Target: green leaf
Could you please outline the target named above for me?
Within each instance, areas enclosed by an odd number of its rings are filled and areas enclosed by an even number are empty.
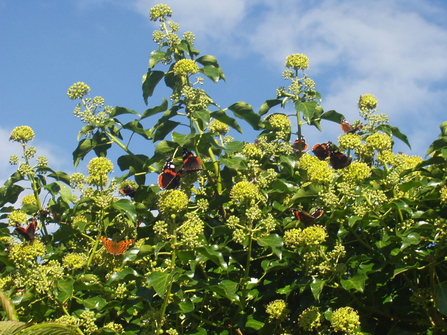
[[[447,136],[443,136],[433,142],[429,147],[426,153],[426,156],[430,155],[431,153],[435,151],[439,151],[444,148],[447,148]]]
[[[144,129],[142,124],[136,120],[133,120],[123,125],[123,128],[126,129],[130,130],[140,135],[147,140],[149,140],[151,136],[151,134],[149,130],[146,130]]]
[[[29,327],[20,331],[19,335],[50,335],[48,334],[55,335],[76,335],[78,334],[73,327],[63,325],[56,323],[43,323],[41,324],[36,324]]]
[[[112,118],[117,116],[127,114],[131,114],[139,116],[139,114],[135,111],[128,109],[124,107],[120,107],[118,106],[114,108],[110,114],[110,118],[111,116]]]
[[[121,199],[113,203],[113,207],[117,209],[121,212],[125,214],[132,222],[136,223],[137,221],[137,214],[134,203],[128,199]]]
[[[209,55],[205,55],[196,59],[196,63],[197,62],[203,65],[205,67],[204,68],[200,70],[209,77],[215,82],[216,82],[221,79],[225,81],[225,76],[217,61],[217,59],[213,56]],[[209,75],[205,72],[207,72],[210,71]],[[212,70],[210,69],[215,68]],[[214,72],[217,71],[217,73]]]
[[[159,49],[151,52],[150,56],[149,65],[149,69],[153,69],[152,68],[166,57],[166,53],[163,51]]]
[[[161,140],[162,140],[174,129],[181,123],[179,122],[172,121],[170,120],[166,120],[162,125],[158,127],[154,135],[154,137],[153,141],[155,142]]]
[[[102,310],[107,304],[107,302],[103,297],[97,296],[89,298],[88,298],[84,300],[82,302],[85,307],[89,309],[95,309]]]
[[[144,102],[148,105],[148,98],[153,95],[154,90],[156,86],[164,76],[166,74],[162,71],[155,71],[149,70],[143,77],[143,82],[142,86]]]
[[[255,330],[258,330],[262,328],[265,324],[265,323],[261,321],[255,320],[253,315],[249,315],[247,319],[247,321],[245,325],[246,327],[251,328]]]
[[[240,133],[244,132],[242,130],[242,129],[234,118],[229,117],[223,110],[219,110],[217,111],[211,112],[210,116],[221,122],[226,124],[232,128],[236,130]]]
[[[155,115],[159,113],[164,112],[168,109],[168,102],[164,97],[161,104],[152,108],[150,108],[146,110],[143,112],[141,117],[140,120],[144,119],[153,115]]]
[[[278,105],[279,104],[281,104],[282,100],[280,99],[272,99],[270,100],[266,100],[262,105],[259,110],[258,115],[261,116],[265,115],[271,108]]]
[[[186,145],[186,143],[190,141],[190,139],[194,137],[195,135],[195,133],[186,134],[182,134],[175,132],[173,132],[172,135],[172,140],[180,147],[182,147]]]
[[[73,287],[75,280],[71,278],[67,278],[69,279],[65,279],[57,281],[57,286],[59,291],[57,296],[59,303],[63,304],[64,303],[69,299],[73,298],[73,294],[74,290]]]
[[[415,233],[411,233],[409,234],[403,238],[403,242],[401,246],[401,250],[405,249],[406,248],[411,245],[418,245],[422,240],[423,239],[419,234]]]
[[[225,271],[228,267],[227,263],[224,261],[223,256],[219,249],[217,245],[212,245],[210,246],[209,245],[195,249],[202,256],[210,260],[220,267]]]
[[[357,274],[345,280],[344,279],[340,280],[341,285],[347,290],[354,290],[358,292],[362,292],[364,291],[366,279],[368,278],[366,274],[363,272],[358,272]]]
[[[397,127],[393,127],[387,124],[384,124],[377,127],[377,130],[380,130],[386,133],[391,136],[394,136],[402,141],[411,149],[411,145],[410,144],[407,136],[400,132],[399,128]]]
[[[319,297],[325,285],[326,281],[317,278],[313,278],[311,285],[310,283],[310,288],[313,295],[314,299],[318,301],[319,299]]]
[[[195,308],[195,306],[193,302],[189,300],[182,300],[178,305],[181,311],[186,314],[187,313],[193,312]]]
[[[304,102],[299,102],[299,101],[295,103],[295,110],[298,112],[302,112],[304,120],[309,124],[311,124],[311,120],[313,119],[315,110],[318,104],[314,101]]]
[[[221,69],[215,67],[215,66],[210,65],[206,65],[200,69],[200,72],[204,74],[214,82],[216,83],[221,79],[220,76],[220,72],[222,71],[218,71]]]
[[[147,282],[149,286],[154,288],[155,292],[162,298],[163,298],[166,292],[167,286],[169,282],[169,277],[170,277],[169,273],[165,272],[158,272],[154,271],[147,276]]]
[[[275,254],[280,260],[282,257],[282,247],[284,243],[284,241],[282,237],[276,234],[270,234],[259,239],[257,242],[260,246],[264,247],[268,247],[271,249],[273,254]]]
[[[92,139],[84,139],[79,142],[79,143],[77,147],[73,152],[73,156],[74,166],[77,167],[80,161],[84,159],[87,154],[96,147],[96,143],[97,142]]]
[[[260,125],[261,120],[259,115],[254,112],[252,106],[244,102],[237,102],[227,108],[233,111],[233,112],[235,116],[244,120],[249,123],[252,127],[253,129],[258,130],[262,129]]]
[[[246,158],[242,156],[232,156],[234,157],[221,159],[220,164],[221,164],[228,167],[228,168],[238,170],[245,170],[246,168]]]
[[[339,113],[334,110],[330,110],[328,111],[323,113],[320,117],[322,119],[328,120],[340,124],[342,119],[344,119],[345,118],[343,114]]]
[[[441,313],[446,316],[447,316],[447,283],[437,283],[435,287],[435,301],[436,307],[439,311]]]

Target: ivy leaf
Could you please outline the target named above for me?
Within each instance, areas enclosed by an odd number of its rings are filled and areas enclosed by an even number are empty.
[[[320,117],[322,119],[328,120],[337,123],[341,124],[341,120],[345,118],[343,114],[339,113],[334,110],[330,110],[328,111],[323,113]]]
[[[350,290],[354,290],[358,292],[362,292],[364,291],[366,279],[368,278],[366,274],[362,272],[358,272],[357,274],[345,280],[344,279],[340,280],[340,282],[344,288],[348,291]]]
[[[407,136],[400,132],[399,128],[398,127],[394,127],[387,124],[385,124],[378,126],[377,129],[382,131],[386,133],[391,136],[394,136],[399,139],[406,144],[411,150],[411,146],[410,144]]]
[[[280,260],[282,257],[282,247],[284,243],[283,238],[276,234],[270,234],[270,235],[260,238],[257,242],[260,246],[267,247],[271,249],[273,254],[275,254]]]
[[[79,142],[79,143],[77,147],[73,152],[73,156],[74,166],[77,167],[81,160],[83,160],[88,153],[96,147],[96,143],[97,142],[92,139],[84,139]]]
[[[242,130],[242,129],[234,118],[229,117],[224,111],[220,110],[212,112],[211,112],[210,116],[223,123],[226,124],[232,128],[236,130],[240,133],[244,132]]]
[[[120,212],[125,213],[128,218],[133,222],[137,222],[137,213],[136,211],[134,202],[133,202],[128,199],[121,199],[113,203],[113,207],[119,210]]]
[[[436,307],[443,315],[447,316],[447,283],[437,283],[435,287],[435,299]]]
[[[168,109],[168,103],[166,99],[164,97],[161,104],[152,108],[150,108],[144,111],[140,119],[141,120],[151,116],[159,113],[164,112]]]
[[[124,107],[120,107],[118,106],[114,108],[110,114],[110,118],[111,116],[112,118],[120,115],[129,114],[140,115],[135,111],[131,110]]]
[[[325,285],[326,281],[317,278],[313,278],[311,285],[310,283],[310,288],[313,295],[314,299],[318,301],[319,299],[319,297]]]
[[[244,120],[249,123],[252,127],[253,129],[258,130],[262,129],[260,125],[260,120],[261,122],[260,116],[254,112],[252,106],[244,102],[237,102],[228,107],[233,112],[235,116]]]
[[[261,116],[265,115],[270,109],[277,105],[282,103],[282,100],[280,99],[271,99],[265,101],[260,108],[258,115]]]
[[[144,102],[148,105],[148,98],[153,95],[154,90],[156,86],[165,75],[166,74],[162,71],[155,71],[149,70],[143,77],[142,81],[143,81],[142,87],[143,93]]]
[[[181,123],[179,122],[172,121],[170,120],[166,120],[162,125],[158,127],[154,135],[154,137],[153,141],[155,142],[161,140],[162,140],[174,129]]]

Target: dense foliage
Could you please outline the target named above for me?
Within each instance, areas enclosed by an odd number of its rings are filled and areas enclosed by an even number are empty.
[[[75,167],[91,152],[97,155],[87,165],[87,174],[76,173],[71,176],[51,169],[45,156],[34,159],[37,149],[28,145],[35,135],[31,127],[23,126],[13,129],[10,140],[22,144],[23,154],[9,160],[19,168],[0,189],[1,219],[0,294],[4,329],[11,334],[19,332],[37,334],[271,334],[439,334],[447,332],[446,211],[447,125],[441,125],[441,136],[428,148],[429,160],[392,152],[393,138],[409,143],[399,129],[389,125],[387,115],[377,114],[377,99],[368,93],[360,97],[358,104],[361,120],[350,125],[338,111],[323,111],[314,81],[305,74],[309,59],[303,54],[288,55],[283,76],[290,86],[278,88],[275,98],[267,100],[257,113],[244,101],[222,109],[201,87],[205,76],[216,83],[226,78],[216,59],[194,49],[194,35],[188,32],[178,37],[179,26],[169,19],[172,10],[163,4],[151,8],[150,19],[161,23],[152,36],[158,47],[150,56],[148,72],[143,76],[143,99],[147,102],[161,82],[173,91],[169,98],[141,113],[122,107],[108,108],[101,97],[88,98],[90,87],[78,82],[68,89],[68,98],[79,101],[73,113],[85,123],[79,134],[79,144],[73,154]],[[309,146],[304,137],[309,125],[322,130],[322,120],[328,127],[340,125],[340,138]],[[259,133],[253,142],[240,142],[227,135],[230,130],[242,132],[239,118]],[[152,156],[130,150],[135,135],[156,145]],[[115,164],[106,157],[112,149],[125,151]],[[146,182],[147,175],[160,174],[158,185]],[[109,175],[117,165],[123,174],[111,180]],[[281,112],[289,110],[293,106],[292,116]]]

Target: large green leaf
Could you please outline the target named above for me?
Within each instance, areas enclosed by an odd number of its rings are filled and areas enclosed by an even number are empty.
[[[149,65],[149,69],[153,69],[152,68],[166,57],[166,53],[163,51],[159,49],[151,52],[150,56]]]
[[[162,125],[157,128],[155,132],[153,141],[155,142],[156,141],[162,140],[173,130],[181,123],[179,122],[168,120],[166,120]]]
[[[387,124],[384,124],[379,126],[378,125],[377,129],[382,131],[386,133],[391,136],[394,136],[402,141],[411,149],[411,145],[410,144],[407,136],[402,133],[401,132],[398,127],[394,127]]]
[[[150,138],[151,133],[149,130],[145,130],[142,124],[136,120],[133,120],[123,125],[123,128],[126,129],[130,130],[140,135],[147,140],[151,139]]]
[[[258,115],[261,116],[265,115],[272,107],[277,106],[277,105],[282,103],[282,100],[280,99],[272,99],[270,100],[266,100],[262,105],[259,110]]]
[[[144,111],[140,119],[141,120],[143,119],[159,113],[164,112],[168,109],[168,102],[164,97],[161,104],[152,108],[150,108]]]
[[[326,281],[318,278],[313,278],[312,283],[311,281],[310,287],[312,294],[315,300],[319,301],[319,298],[322,291],[326,283]]]
[[[129,200],[130,199],[121,199],[113,203],[113,207],[117,209],[121,212],[125,214],[129,219],[135,223],[137,222],[137,213],[136,211],[134,202]]]
[[[212,112],[211,112],[210,116],[221,122],[226,124],[236,130],[240,133],[242,133],[242,129],[234,118],[229,117],[224,111],[220,110]]]
[[[148,275],[147,278],[147,284],[151,287],[153,287],[156,293],[162,298],[165,296],[166,291],[169,281],[170,277],[169,273],[165,272],[160,272],[154,271]]]
[[[144,102],[148,105],[148,98],[153,95],[154,90],[156,86],[165,75],[166,74],[162,71],[153,71],[149,70],[143,77],[143,82],[142,86]]]
[[[244,120],[249,123],[252,127],[253,129],[258,130],[262,129],[260,125],[261,120],[259,115],[254,112],[252,106],[244,102],[237,102],[227,108],[233,111],[233,112],[235,116]]]
[[[139,116],[139,114],[135,111],[128,109],[124,107],[120,107],[118,106],[114,108],[110,114],[110,117],[115,117],[121,115],[127,114],[131,114]]]
[[[439,311],[441,313],[446,316],[447,316],[447,283],[437,283],[435,287],[435,301],[436,307]]]
[[[282,247],[284,243],[284,241],[282,237],[277,234],[270,234],[259,239],[257,242],[260,246],[265,247],[269,247],[272,251],[273,255],[274,253],[280,260],[282,257]]]
[[[323,113],[320,117],[320,118],[338,123],[341,123],[341,120],[345,118],[343,114],[339,113],[334,110],[330,110],[328,111]]]
[[[72,278],[68,278],[66,279],[60,280],[57,282],[58,292],[58,296],[57,296],[59,303],[63,304],[64,303],[69,299],[73,297],[74,288],[74,284],[75,280]]]
[[[73,152],[73,158],[74,166],[77,167],[81,160],[83,160],[88,153],[96,147],[96,141],[92,139],[87,138],[80,141],[77,147]]]
[[[365,287],[365,283],[368,278],[366,274],[363,272],[358,272],[357,274],[347,279],[344,279],[340,280],[340,282],[344,289],[348,290],[353,290],[357,292],[364,292]]]
[[[318,105],[316,101],[302,102],[299,101],[295,103],[295,110],[298,112],[302,112],[304,120],[309,124],[311,124],[311,121],[314,117],[315,110]]]

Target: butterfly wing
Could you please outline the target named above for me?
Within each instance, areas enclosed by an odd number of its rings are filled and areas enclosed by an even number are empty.
[[[163,168],[161,173],[158,178],[158,184],[160,188],[167,189],[174,189],[178,188],[180,184],[181,172],[176,172],[175,167],[175,166],[172,162],[172,158],[168,158]]]
[[[352,158],[345,155],[339,152],[332,152],[330,155],[330,163],[333,168],[337,170],[337,169],[341,169],[346,167],[350,165],[352,160]]]
[[[128,196],[132,198],[135,196],[136,191],[132,188],[129,186],[125,186],[124,188],[120,190],[120,193],[123,195]]]
[[[184,163],[182,170],[186,172],[197,171],[202,169],[202,164],[201,160],[190,151],[188,149],[184,148],[183,149],[183,165]]]
[[[326,142],[328,143],[317,144],[316,143],[312,149],[312,153],[313,152],[315,156],[321,160],[325,160],[326,158],[330,156],[331,142]]]
[[[297,138],[293,144],[292,146],[295,151],[303,151],[308,149],[308,145],[306,144],[304,136],[300,136],[302,137],[299,139]]]
[[[110,240],[107,238],[103,236],[99,236],[99,237],[103,244],[107,252],[115,256],[120,255],[122,255],[125,251],[129,249],[129,247],[134,241],[134,239],[125,240],[118,242]]]
[[[341,130],[346,133],[354,133],[363,128],[362,127],[362,126],[353,127],[348,123],[347,123],[345,119],[342,119],[342,121],[340,125]]]
[[[311,215],[315,220],[319,218],[323,215],[324,211],[318,207],[317,207]]]
[[[308,225],[312,224],[315,220],[315,218],[307,213],[303,211],[301,211],[295,210],[294,213],[295,217],[306,225]]]
[[[22,236],[26,241],[33,241],[35,236],[35,232],[37,227],[37,222],[36,220],[32,220],[28,225],[26,228],[18,227],[15,230],[15,232]]]

